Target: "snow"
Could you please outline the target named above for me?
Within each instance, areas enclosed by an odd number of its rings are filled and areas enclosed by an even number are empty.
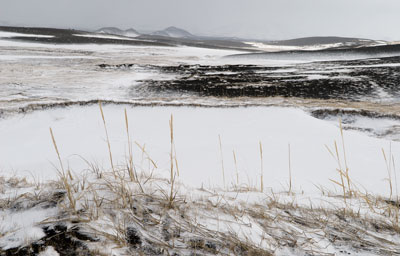
[[[156,47],[109,45],[57,45],[16,42],[0,40],[0,45],[4,43],[9,46],[0,46],[0,68],[1,72],[0,109],[17,109],[32,104],[45,104],[69,101],[83,101],[100,99],[118,101],[126,101],[144,103],[152,103],[170,101],[171,99],[163,99],[161,95],[156,95],[150,99],[133,91],[142,79],[162,79],[166,77],[171,78],[171,74],[167,75],[161,75],[157,72],[135,65],[129,69],[102,69],[97,66],[106,63],[112,65],[138,63],[142,65],[170,65],[207,63],[218,64],[221,56],[238,52],[234,51],[207,49],[199,49],[192,47]]]
[[[135,46],[131,46],[112,44],[104,44],[100,45],[96,44],[58,44],[25,42],[18,42],[10,40],[3,40],[2,41],[0,37],[0,47],[7,47],[27,49],[33,49],[38,48],[51,49],[56,50],[54,49],[71,50],[81,51],[100,52],[108,52],[110,53],[115,52],[128,51],[132,49],[143,49],[143,47]]]
[[[133,141],[133,156],[137,171],[148,174],[152,171],[155,178],[169,176],[170,160],[170,139],[169,120],[173,114],[176,155],[179,166],[179,194],[185,196],[186,212],[196,222],[192,223],[211,231],[231,233],[262,248],[274,250],[276,255],[300,255],[302,251],[289,249],[273,243],[276,234],[265,233],[265,227],[248,213],[231,215],[216,207],[221,203],[243,210],[254,204],[267,205],[271,198],[277,202],[335,210],[349,207],[354,211],[377,219],[387,215],[385,207],[371,211],[361,198],[347,199],[326,196],[324,191],[342,192],[331,180],[339,180],[337,161],[329,154],[328,148],[335,153],[333,142],[337,142],[340,161],[344,166],[344,155],[338,120],[318,120],[301,109],[277,107],[219,108],[214,106],[226,106],[227,99],[214,99],[170,98],[138,99],[131,93],[140,80],[161,76],[135,66],[128,70],[96,70],[98,63],[133,63],[162,65],[195,64],[223,64],[235,62],[220,58],[237,51],[202,49],[190,47],[150,47],[107,45],[55,45],[15,42],[0,39],[1,79],[0,110],[19,109],[29,104],[102,99],[148,104],[165,103],[180,105],[200,103],[214,108],[174,107],[144,107],[110,104],[103,106],[115,165],[125,167],[128,149],[123,109],[127,109],[131,137]],[[76,177],[87,175],[87,160],[103,170],[110,170],[109,156],[102,119],[97,105],[50,108],[51,109],[2,116],[0,120],[0,177],[20,176],[37,183],[57,179],[58,159],[48,130],[52,128],[64,166],[72,170]],[[396,161],[400,151],[400,143],[371,137],[358,131],[344,131],[345,154],[351,180],[362,192],[389,197],[388,175],[397,185],[397,170],[392,166],[388,173],[382,150]],[[44,236],[39,223],[58,216],[63,207],[48,208],[34,206],[18,209],[0,208],[0,248],[5,249],[27,244]],[[307,229],[275,217],[285,209],[271,208],[268,213],[274,218],[272,228],[280,226],[287,232],[302,233],[317,244],[311,247],[327,253],[339,253],[337,248],[319,230]],[[379,120],[356,117],[350,126],[362,129],[373,129],[384,132],[397,125],[397,121],[387,119]],[[0,200],[19,198],[41,192],[25,187],[6,190],[0,186]],[[96,222],[89,224],[111,234],[110,220],[103,216]],[[165,189],[166,183],[161,185],[151,180],[145,185],[150,193]],[[374,232],[374,236],[398,243],[398,236]],[[39,255],[59,255],[53,247],[48,247]],[[95,189],[79,196],[79,208]],[[237,105],[256,102],[248,99],[238,99],[230,103]],[[196,210],[192,202],[207,202],[205,209]],[[261,166],[259,146],[261,141],[263,149],[263,170]],[[264,192],[259,192],[261,171],[263,175]],[[295,194],[286,193],[291,179]],[[109,254],[119,250],[107,244]],[[283,69],[274,72],[291,72],[297,69]],[[257,99],[260,103],[272,104],[265,99]],[[270,61],[274,65],[281,65],[284,61]],[[155,161],[157,168],[153,169],[149,158]],[[100,182],[87,178],[99,187]],[[319,76],[311,73],[309,79]],[[274,105],[282,103],[278,98]],[[219,136],[222,140],[220,153]],[[233,157],[233,151],[236,156],[236,165]]]
[[[157,57],[160,61],[160,57],[164,57],[165,62],[167,56],[173,59],[180,57],[179,61],[174,62],[176,63],[196,63],[196,64],[214,61],[218,58],[228,55],[240,53],[243,52],[232,50],[225,50],[190,47],[185,46],[175,47],[164,47],[154,46],[150,47],[146,46],[124,45],[112,44],[51,44],[28,42],[17,42],[0,38],[0,50],[10,48],[15,51],[22,50],[30,50],[34,51],[38,49],[44,49],[48,51],[64,50],[65,51],[80,51],[83,55],[86,52],[100,53],[107,54],[109,58],[111,54],[119,54],[131,57],[135,56],[139,57],[144,56],[152,56]],[[57,54],[61,54],[64,52],[57,52]],[[129,40],[136,40],[134,39],[126,39]]]
[[[31,34],[19,33],[11,32],[0,31],[0,39],[3,38],[21,37],[30,37],[47,38],[52,38],[55,37],[51,35],[47,35]]]
[[[392,67],[399,67],[400,65],[400,63],[385,63],[383,64],[379,64],[363,65],[354,66],[350,65],[345,66],[343,67],[350,68],[375,68]]]
[[[245,43],[264,51],[269,52],[289,51],[293,51],[304,50],[314,51],[332,48],[339,47],[345,45],[343,43],[323,44],[318,44],[306,46],[291,46],[281,45],[269,44],[258,42],[253,42],[249,41],[251,42],[245,42]]]
[[[58,213],[58,209],[54,208],[45,208],[41,209],[35,208],[29,208],[31,209],[17,211],[7,210],[0,210],[0,233],[6,234],[0,238],[0,248],[6,250],[10,248],[14,248],[30,242],[35,241],[45,236],[44,232],[41,228],[36,226],[39,223],[51,217],[55,217]]]
[[[41,59],[81,59],[85,58],[86,59],[93,58],[95,57],[85,56],[52,56],[34,55],[0,55],[0,60],[7,61],[15,61],[23,59],[36,59],[34,60]]]
[[[39,256],[59,256],[59,252],[58,254],[52,246],[48,246],[45,250],[39,253]]]
[[[247,41],[249,42],[245,42],[245,43],[250,45],[261,50],[268,52],[290,51],[296,51],[300,50],[313,51],[322,50],[331,48],[335,48],[345,46],[350,46],[355,44],[351,42],[343,43],[319,44],[310,45],[304,46],[293,46],[262,43],[263,42],[257,42]],[[368,44],[371,46],[387,45],[389,43],[382,41],[377,41],[373,44]],[[367,42],[370,40],[359,40],[362,41]]]
[[[263,43],[257,42],[252,42],[248,41],[250,42],[243,42],[264,51],[271,52],[286,51],[299,50],[300,48],[301,47],[295,46],[289,46],[275,45],[271,45]]]
[[[212,231],[237,234],[240,239],[244,241],[256,244],[261,248],[266,249],[270,249],[270,246],[265,239],[266,236],[268,236],[259,224],[254,221],[247,216],[239,219],[227,214],[223,214],[215,216],[210,216],[199,211],[199,216],[196,216],[196,220],[197,220],[199,224]]]
[[[330,77],[325,75],[315,74],[313,75],[308,75],[307,78],[309,80],[316,80],[325,79],[329,79]]]
[[[275,190],[287,189],[288,179],[288,143],[291,147],[293,182],[298,190],[315,191],[314,184],[332,187],[330,180],[337,176],[335,163],[324,146],[332,147],[334,140],[340,141],[336,120],[331,123],[313,118],[301,110],[263,107],[257,108],[209,109],[162,107],[128,107],[134,127],[132,131],[142,145],[146,144],[151,156],[160,162],[161,170],[168,165],[168,117],[173,113],[176,121],[177,149],[182,168],[182,181],[194,186],[232,186],[236,170],[232,159],[233,149],[238,157],[239,182],[258,187],[260,172],[258,142],[262,142],[265,148],[265,185]],[[131,91],[142,80],[160,76],[156,73],[136,67],[128,71],[120,70],[93,70],[100,63],[134,63],[163,65],[194,64],[222,64],[231,61],[219,58],[237,51],[205,49],[190,47],[148,47],[113,45],[53,45],[30,43],[11,42],[0,40],[0,44],[6,42],[14,46],[13,51],[3,47],[5,54],[0,57],[8,61],[2,67],[2,84],[4,91],[0,92],[2,109],[17,109],[28,104],[94,100],[98,99],[145,104],[169,103],[177,105],[195,103],[201,105],[246,105],[247,99],[230,100],[222,99],[166,98],[142,98]],[[77,155],[97,161],[107,168],[107,153],[104,146],[104,137],[97,106],[57,109],[14,116],[0,121],[0,142],[7,147],[0,148],[0,167],[4,170],[14,170],[23,174],[32,173],[41,179],[55,178],[55,170],[49,162],[55,163],[55,156],[49,138],[48,127],[53,127],[63,151],[63,156],[76,171],[86,167]],[[371,191],[383,194],[387,193],[387,188],[385,164],[380,153],[382,147],[388,148],[388,141],[371,138],[358,132],[345,132],[350,169],[355,181]],[[105,110],[109,112],[111,135],[117,140],[112,143],[116,158],[121,162],[126,152],[123,124],[122,106],[106,106]],[[221,163],[217,136],[221,134],[226,175],[226,183],[222,184]],[[388,130],[390,124],[377,126],[377,120],[368,123],[357,123],[356,126]],[[24,56],[31,51],[36,51],[37,61]],[[393,152],[397,152],[397,143],[392,143]],[[267,100],[263,99],[256,102],[269,105]],[[74,65],[69,65],[68,59],[74,60]],[[319,74],[308,78],[322,78]],[[24,70],[23,74],[15,71],[20,69]],[[365,170],[369,172],[368,176],[363,175]],[[84,51],[91,51],[90,56]],[[34,47],[41,47],[40,51]]]
[[[74,34],[72,35],[81,37],[98,38],[109,39],[126,40],[130,40],[135,41],[136,39],[124,37],[122,36],[111,35],[99,34]]]
[[[123,109],[127,107],[133,139],[141,145],[146,145],[146,150],[149,155],[158,165],[160,175],[167,174],[169,158],[169,133],[168,122],[170,115],[174,114],[175,142],[182,182],[188,185],[198,187],[228,187],[236,183],[236,169],[233,159],[233,150],[235,150],[240,184],[258,187],[260,178],[260,165],[259,142],[263,143],[264,175],[264,185],[276,191],[288,189],[289,178],[288,155],[288,144],[291,149],[291,167],[293,187],[298,191],[313,192],[320,191],[316,186],[321,186],[332,189],[334,184],[329,180],[338,178],[336,162],[325,147],[332,148],[335,140],[340,145],[341,140],[338,126],[312,117],[301,110],[289,108],[277,108],[257,107],[224,109],[214,108],[208,109],[184,107],[180,108],[168,107],[136,107],[108,105],[104,107],[114,157],[116,162],[123,164],[127,151],[124,127]],[[53,129],[65,165],[76,171],[87,168],[86,164],[81,158],[93,161],[105,168],[109,168],[105,138],[98,106],[88,106],[35,112],[22,116],[11,117],[0,122],[0,140],[5,147],[0,148],[0,169],[13,171],[20,175],[32,175],[42,180],[56,178],[56,171],[52,163],[57,166],[57,160],[49,134],[49,126]],[[381,149],[389,149],[389,141],[369,137],[364,134],[347,130],[344,134],[347,160],[353,182],[359,186],[360,190],[386,195],[388,191],[387,172]],[[224,185],[218,141],[219,134],[221,137],[226,181]],[[400,148],[397,142],[391,142],[391,152],[396,157],[400,152]],[[135,147],[135,161],[140,164],[142,155],[139,148]]]

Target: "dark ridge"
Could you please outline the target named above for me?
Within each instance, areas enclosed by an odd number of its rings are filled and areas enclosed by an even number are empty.
[[[78,30],[70,29],[60,29],[56,28],[36,27],[16,27],[4,26],[0,26],[0,30],[2,31],[19,33],[32,34],[48,35],[55,36],[63,36],[70,35],[74,33],[85,33],[87,32]]]
[[[400,120],[400,116],[399,115],[391,114],[384,114],[374,111],[365,110],[345,109],[316,109],[318,110],[314,110],[310,111],[310,114],[314,117],[320,119],[326,119],[333,116],[337,117],[350,116],[359,116],[371,118],[384,118],[396,120]]]
[[[300,50],[288,51],[272,52],[252,53],[238,54],[226,56],[231,58],[234,57],[242,57],[249,58],[247,57],[270,58],[282,58],[289,57],[292,59],[296,58],[301,59],[305,57],[314,58],[322,57],[327,56],[343,58],[350,58],[353,56],[362,56],[366,59],[368,55],[370,58],[377,57],[386,57],[387,54],[394,55],[400,55],[400,43],[395,45],[380,45],[374,46],[352,47],[332,48],[320,50]]]
[[[136,36],[134,40],[113,39],[89,37],[74,36],[74,34],[89,34],[92,32],[70,29],[42,28],[38,27],[16,27],[0,26],[0,31],[45,35],[53,36],[52,38],[34,37],[11,37],[10,40],[14,40],[30,42],[35,42],[55,44],[112,44],[133,45],[156,46],[180,46],[178,45],[215,49],[223,49],[240,50],[248,52],[259,52],[259,49],[249,49],[249,45],[239,41],[234,41],[214,39],[190,38],[177,38],[153,35],[142,35]]]
[[[14,40],[31,42],[35,42],[55,44],[112,44],[135,45],[158,46],[174,46],[173,44],[169,44],[164,42],[157,42],[142,40],[132,40],[112,39],[102,38],[88,37],[76,36],[73,34],[87,34],[91,32],[87,32],[78,30],[68,29],[43,28],[33,27],[8,27],[0,26],[0,31],[4,31],[11,32],[31,34],[45,35],[54,36],[50,38],[36,37],[11,37],[10,40]]]
[[[97,65],[102,69],[127,69],[138,66],[137,64],[132,63],[129,63],[125,64],[119,64],[115,65],[103,64]]]
[[[195,107],[214,108],[218,108],[222,107],[227,108],[235,108],[243,106],[237,105],[230,105],[216,106],[211,104],[191,103],[167,102],[151,102],[140,102],[122,101],[104,100],[94,99],[96,100],[80,101],[71,101],[48,103],[36,103],[32,104],[12,110],[0,110],[0,118],[6,118],[8,113],[17,113],[21,114],[24,113],[28,113],[39,110],[44,110],[56,108],[62,108],[76,106],[87,106],[96,105],[100,102],[104,105],[110,104],[117,105],[128,105],[142,107],[170,106],[175,107]],[[261,104],[246,104],[244,107],[259,106]]]
[[[377,41],[367,39],[355,38],[343,37],[328,36],[324,37],[306,37],[286,40],[274,41],[269,42],[267,43],[285,46],[306,46],[310,45],[327,44],[333,44],[340,43],[347,44],[345,43],[356,45],[364,45],[368,43],[372,43]]]
[[[255,48],[253,49],[249,48],[249,45],[240,41],[222,39],[214,38],[199,37],[193,38],[175,38],[159,35],[141,35],[137,37],[137,39],[148,40],[154,40],[168,44],[172,44],[190,46],[203,48],[218,49],[226,49],[239,50],[247,52],[260,52],[260,50]]]

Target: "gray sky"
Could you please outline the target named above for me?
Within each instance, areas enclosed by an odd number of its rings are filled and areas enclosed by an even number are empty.
[[[195,34],[208,35],[236,36],[240,37],[266,39],[283,39],[310,36],[341,36],[360,37],[389,40],[400,40],[400,0],[394,0],[196,0],[60,0],[0,0],[0,23],[12,25],[49,26],[54,27],[88,29],[95,29],[105,26],[116,26],[122,28],[127,28],[131,27],[140,30],[156,30],[171,26],[181,27]]]

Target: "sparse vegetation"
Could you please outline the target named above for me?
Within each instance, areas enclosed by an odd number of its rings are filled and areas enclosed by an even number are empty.
[[[138,172],[132,156],[132,143],[129,131],[128,115],[125,109],[125,122],[129,150],[126,164],[113,163],[109,138],[107,142],[110,159],[110,170],[102,170],[94,164],[88,162],[88,170],[77,173],[65,168],[52,128],[50,134],[59,162],[60,179],[56,182],[32,184],[23,179],[10,179],[0,178],[0,189],[4,195],[22,188],[26,193],[0,198],[0,210],[5,211],[16,209],[22,213],[37,209],[56,209],[54,214],[33,224],[45,234],[38,239],[27,238],[21,246],[11,247],[1,244],[0,255],[33,255],[51,246],[61,255],[107,255],[120,254],[155,255],[264,255],[286,254],[305,255],[364,254],[395,255],[400,254],[398,239],[400,234],[399,217],[399,206],[396,187],[396,197],[383,198],[360,192],[349,178],[349,169],[345,160],[344,167],[340,159],[346,159],[343,138],[342,157],[336,142],[333,151],[326,147],[338,163],[340,182],[332,181],[344,190],[341,196],[322,188],[319,203],[296,191],[292,186],[290,154],[290,144],[288,148],[289,158],[289,194],[263,190],[263,147],[259,141],[261,170],[260,177],[260,188],[240,186],[238,175],[232,187],[215,190],[205,188],[189,190],[176,179],[179,174],[175,147],[173,117],[169,119],[170,135],[170,168],[168,177],[154,175],[153,169],[158,167],[147,153],[144,146],[136,143],[143,153],[142,157],[151,163],[151,169]],[[384,154],[389,173],[394,169],[394,157]],[[19,229],[4,231],[0,223],[0,237],[10,236]],[[105,130],[107,135],[105,117],[100,104]],[[222,153],[222,143],[219,137],[219,145]],[[233,150],[233,158],[236,163],[236,154]]]

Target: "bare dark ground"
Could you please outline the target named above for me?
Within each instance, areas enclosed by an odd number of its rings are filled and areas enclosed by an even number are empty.
[[[278,67],[270,67],[250,65],[229,65],[213,66],[191,65],[169,66],[150,66],[146,68],[155,69],[162,73],[177,74],[178,78],[170,80],[143,80],[141,86],[134,89],[156,94],[184,94],[200,96],[227,97],[294,97],[308,99],[334,99],[351,101],[368,100],[390,100],[398,102],[400,94],[399,88],[400,80],[400,65],[392,65],[400,62],[400,57],[389,57],[385,58],[347,61],[318,62]],[[103,63],[100,68],[128,69],[134,64],[124,64],[112,66]]]

